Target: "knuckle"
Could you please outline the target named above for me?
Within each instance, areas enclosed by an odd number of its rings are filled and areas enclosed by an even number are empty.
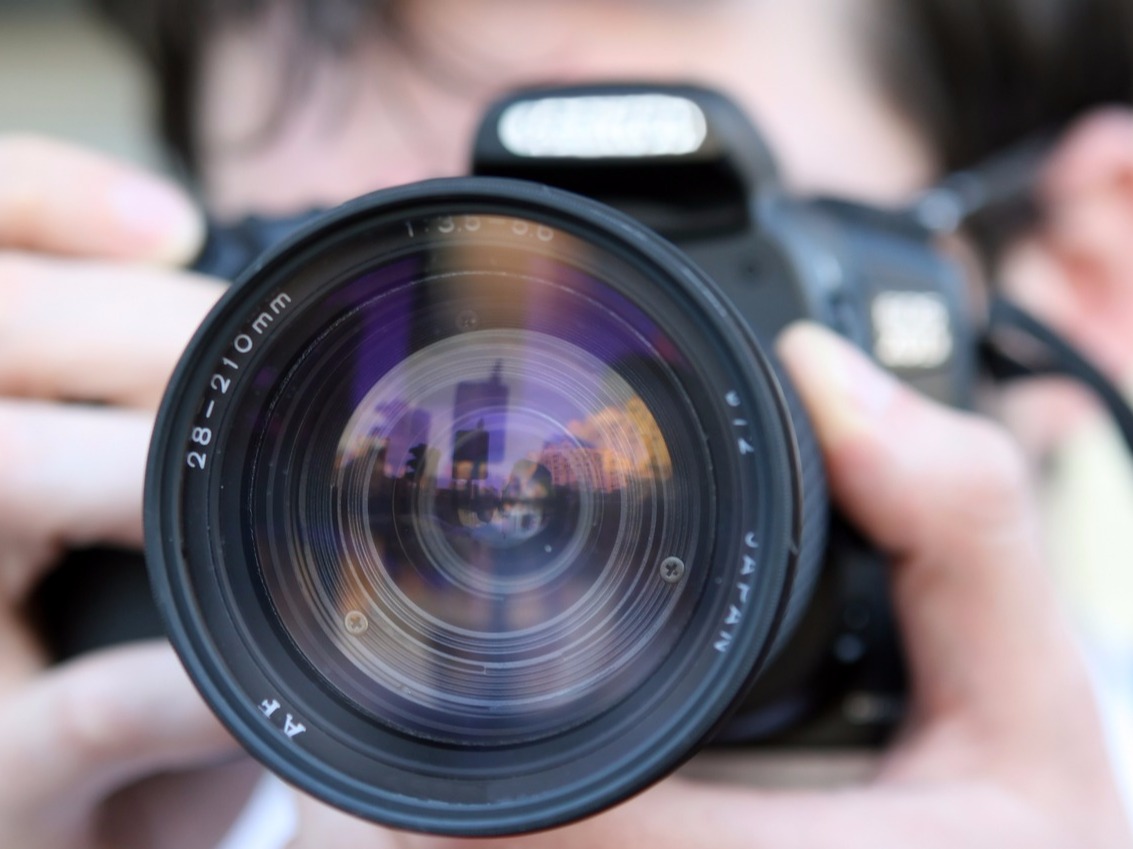
[[[52,150],[56,144],[44,138],[28,134],[0,135],[0,168],[9,178],[5,184],[4,200],[6,205],[26,198],[31,194],[29,190],[30,183],[25,176],[45,166],[45,160],[52,159]]]
[[[10,493],[12,483],[20,482],[25,462],[29,455],[28,433],[23,419],[12,401],[0,401],[0,455],[6,459],[0,467],[0,509],[4,509],[5,515],[0,522],[0,526],[8,525],[7,518],[13,513],[8,508],[19,506],[11,503],[18,500],[18,496]]]
[[[69,150],[63,143],[44,137],[33,135],[18,134],[0,136],[0,172],[6,178],[0,186],[0,242],[21,243],[33,237],[42,226],[49,206],[48,185],[53,181],[44,176],[54,174],[69,161]]]
[[[1020,497],[1028,492],[1030,484],[1028,463],[1021,447],[1004,426],[986,419],[980,419],[974,423],[976,434],[975,439],[982,463],[982,473],[992,487],[1006,496]]]
[[[10,178],[4,186],[25,187],[31,185],[31,181],[19,179],[28,175],[51,173],[83,155],[82,149],[71,144],[49,136],[32,133],[17,133],[0,134],[0,171]]]
[[[0,400],[0,457],[6,458],[0,466],[0,597],[21,597],[42,569],[59,558],[63,551],[63,541],[55,519],[36,507],[43,502],[28,493],[35,490],[44,461],[45,452],[50,450],[50,439],[44,439],[34,420],[21,411],[19,403]]]
[[[1004,427],[988,419],[972,417],[966,422],[963,433],[966,449],[963,453],[968,460],[953,471],[960,479],[956,488],[956,497],[962,513],[977,523],[998,523],[1017,516],[1029,506],[1032,492],[1030,469],[1024,452]]]
[[[90,670],[76,669],[67,681],[62,682],[51,709],[51,718],[56,744],[72,758],[84,763],[104,761],[125,748],[130,738],[129,724],[112,689],[108,687]]]
[[[55,144],[45,137],[30,133],[8,133],[0,135],[0,163],[6,168],[21,165],[40,156]]]
[[[41,299],[45,280],[43,263],[29,255],[0,251],[0,390],[7,396],[24,394],[29,364],[23,342],[35,333],[36,317],[35,298],[38,289]],[[1,456],[12,457],[10,453]]]
[[[13,305],[10,300],[18,295],[37,275],[38,265],[31,257],[15,252],[0,253],[0,291],[5,299],[5,306],[9,311]]]

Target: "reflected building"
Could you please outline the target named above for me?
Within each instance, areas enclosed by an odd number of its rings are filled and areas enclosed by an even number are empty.
[[[481,418],[474,429],[457,430],[454,435],[451,476],[454,481],[478,481],[487,479],[489,458],[491,453],[491,437]]]
[[[509,389],[502,379],[502,364],[497,362],[488,380],[458,382],[455,388],[453,411],[453,421],[455,428],[453,451],[453,478],[466,480],[483,478],[486,474],[486,464],[503,462],[505,455],[506,412],[509,400]],[[457,463],[470,463],[473,476],[463,477],[457,474]],[[466,426],[472,422],[478,423],[473,429]],[[479,474],[480,466],[485,468],[485,473]]]
[[[634,433],[644,446],[645,455],[635,470],[638,475],[667,479],[672,477],[672,464],[665,438],[655,418],[642,398],[635,396],[625,404],[625,412],[632,425]]]
[[[640,397],[635,396],[627,400],[624,406],[607,406],[583,419],[571,421],[569,428],[575,440],[586,445],[601,446],[606,487],[610,490],[625,487],[630,480],[665,480],[672,476],[672,464],[664,436],[650,410]]]
[[[408,408],[395,402],[378,406],[375,411],[384,424],[378,428],[386,443],[386,474],[391,477],[399,477],[414,445],[429,444],[432,424],[432,415],[424,408]]]
[[[545,443],[538,462],[549,471],[552,483],[554,487],[576,488],[588,491],[612,491],[622,487],[625,478],[609,460],[608,453],[586,443],[580,443],[565,439]]]

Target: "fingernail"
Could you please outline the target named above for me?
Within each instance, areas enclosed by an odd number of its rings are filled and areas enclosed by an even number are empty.
[[[872,427],[891,405],[901,385],[893,376],[870,361],[864,353],[835,333],[811,322],[801,322],[788,328],[778,340],[777,351],[787,367],[815,422],[826,438],[845,437]]]
[[[111,191],[109,199],[111,208],[123,228],[138,237],[145,257],[154,261],[181,264],[191,259],[199,249],[203,238],[203,224],[200,214],[184,196],[174,188],[158,180],[139,176],[130,176],[117,184]]]

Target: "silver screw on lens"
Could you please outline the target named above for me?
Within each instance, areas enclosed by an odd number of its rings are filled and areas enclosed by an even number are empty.
[[[368,630],[369,625],[367,617],[360,611],[355,610],[347,613],[344,618],[344,624],[347,631],[353,635],[360,635],[364,633]]]
[[[675,584],[681,580],[685,573],[686,567],[683,561],[679,557],[669,557],[662,561],[660,565],[660,573],[664,581],[671,584]]]
[[[475,330],[479,327],[480,321],[478,314],[473,310],[467,309],[460,312],[456,319],[456,325],[458,330],[465,332]]]

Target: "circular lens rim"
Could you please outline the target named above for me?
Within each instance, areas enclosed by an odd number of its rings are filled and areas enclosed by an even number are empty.
[[[395,827],[441,834],[489,836],[530,832],[574,821],[627,798],[675,769],[705,742],[739,704],[771,648],[795,570],[803,530],[800,464],[792,424],[777,376],[748,326],[713,283],[681,252],[628,217],[588,199],[535,184],[495,178],[455,178],[386,190],[351,202],[297,232],[257,261],[219,302],[198,331],[176,369],[159,411],[147,469],[145,500],[146,548],[153,588],[170,637],[193,681],[219,718],[255,757],[290,782],[345,811]],[[493,797],[491,782],[478,775],[452,779],[483,785],[484,804],[445,803],[431,799],[424,785],[416,797],[380,793],[357,776],[343,775],[290,740],[262,715],[248,691],[253,685],[235,680],[224,656],[233,646],[219,644],[194,588],[181,516],[187,434],[198,412],[199,393],[188,391],[206,384],[232,329],[244,326],[294,263],[320,255],[320,244],[363,226],[372,218],[429,207],[524,217],[587,236],[601,237],[605,248],[618,251],[653,272],[647,278],[670,288],[663,293],[670,301],[684,301],[727,358],[737,405],[777,445],[755,470],[734,437],[720,453],[734,461],[736,483],[762,481],[756,505],[742,487],[729,510],[768,531],[759,572],[765,594],[746,603],[728,649],[714,658],[713,677],[700,688],[694,704],[681,704],[683,723],[670,722],[662,739],[657,732],[610,762],[588,764],[574,782],[558,783],[549,791],[521,799]],[[738,534],[714,552],[711,567],[730,580],[739,575],[744,539]],[[253,665],[260,662],[254,635],[231,623]],[[735,588],[725,588],[712,603],[724,610]],[[724,399],[714,424],[724,425]],[[665,700],[676,698],[671,684]],[[550,774],[568,769],[559,763]]]

